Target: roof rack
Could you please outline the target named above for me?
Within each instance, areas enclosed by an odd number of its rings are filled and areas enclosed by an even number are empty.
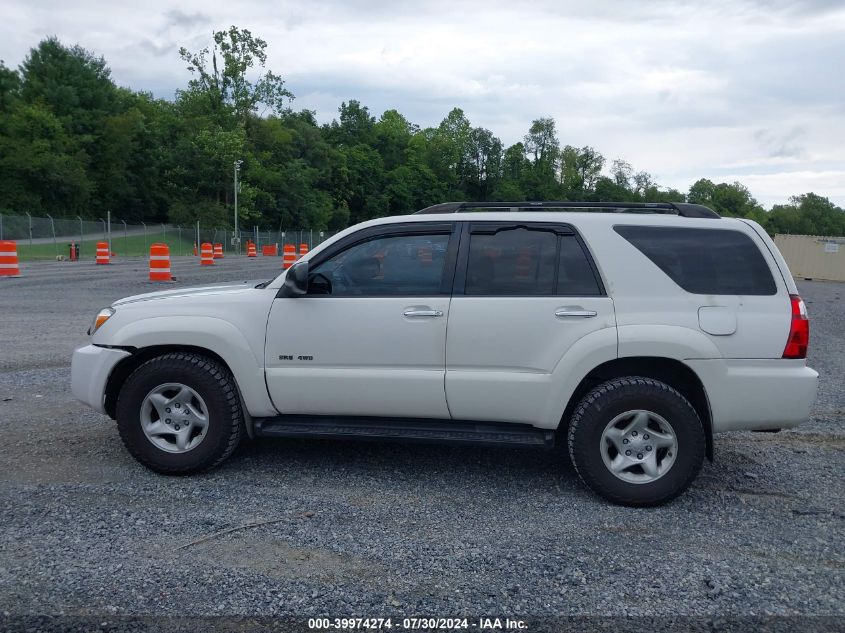
[[[437,204],[420,210],[415,214],[436,214],[457,213],[469,211],[476,209],[498,209],[512,211],[530,211],[536,209],[587,209],[605,212],[626,213],[674,213],[681,217],[719,219],[721,216],[711,209],[703,205],[677,202],[665,203],[619,202],[583,202],[561,201],[531,202],[449,202]]]

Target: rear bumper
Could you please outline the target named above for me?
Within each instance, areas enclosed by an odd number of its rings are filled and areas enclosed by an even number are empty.
[[[793,427],[807,420],[816,397],[819,373],[807,367],[804,360],[766,359],[740,360],[721,360],[686,360],[687,364],[698,374],[706,390],[711,409],[714,432],[782,428]]]
[[[72,359],[71,370],[71,390],[74,397],[101,413],[105,413],[104,406],[104,398],[106,385],[109,377],[116,364],[131,354],[127,351],[87,345],[74,351]]]

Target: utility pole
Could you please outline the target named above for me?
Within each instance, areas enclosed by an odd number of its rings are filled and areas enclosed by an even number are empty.
[[[234,163],[234,245],[236,245],[238,250],[238,254],[240,254],[240,243],[238,229],[238,188],[239,190],[238,178],[240,167],[243,161],[237,159]]]
[[[55,230],[54,220],[50,214],[46,214],[50,220],[51,224],[51,229],[53,237],[54,245],[54,251],[56,256],[58,257],[58,249],[56,237]]]

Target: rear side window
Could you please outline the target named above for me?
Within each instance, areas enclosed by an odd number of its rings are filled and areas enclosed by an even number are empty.
[[[776,286],[769,267],[755,243],[744,233],[732,230],[634,226],[615,226],[614,230],[639,250],[685,291],[696,294],[745,295],[772,295],[776,293]]]
[[[485,228],[471,231],[465,290],[465,295],[496,296],[593,296],[602,294],[592,268],[582,247],[575,235],[552,230],[521,227]]]

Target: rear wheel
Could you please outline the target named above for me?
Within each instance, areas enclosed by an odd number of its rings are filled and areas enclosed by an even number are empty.
[[[136,369],[125,382],[118,397],[116,412],[117,424],[122,439],[129,452],[140,462],[156,472],[172,475],[194,473],[212,468],[227,458],[240,442],[243,415],[237,390],[231,373],[219,363],[198,354],[176,352],[153,358]]]
[[[705,451],[705,434],[700,420],[694,408],[679,392],[663,382],[644,377],[625,377],[606,382],[596,387],[583,398],[570,421],[568,444],[571,459],[581,479],[594,491],[614,503],[633,506],[653,506],[671,500],[683,492],[696,477],[702,465]]]

